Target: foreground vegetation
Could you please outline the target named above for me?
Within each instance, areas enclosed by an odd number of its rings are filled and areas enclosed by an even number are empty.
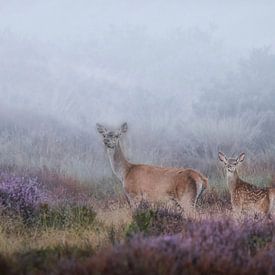
[[[273,222],[262,217],[236,217],[231,213],[228,193],[217,193],[213,190],[209,190],[200,201],[196,212],[187,214],[175,209],[162,206],[151,206],[144,201],[133,214],[123,199],[118,196],[104,200],[96,198],[88,187],[79,185],[76,181],[46,170],[35,173],[28,172],[29,176],[21,171],[2,168],[0,188],[1,193],[0,250],[0,266],[1,274],[206,274],[275,274],[275,247]]]

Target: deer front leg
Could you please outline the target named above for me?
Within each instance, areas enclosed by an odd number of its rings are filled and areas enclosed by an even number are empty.
[[[129,194],[125,193],[126,201],[127,201],[129,206],[130,206],[131,211],[134,212],[139,206],[142,201],[142,197],[138,196],[131,196],[131,194]]]

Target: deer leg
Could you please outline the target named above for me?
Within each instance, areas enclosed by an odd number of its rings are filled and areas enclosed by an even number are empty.
[[[135,210],[138,206],[140,202],[140,199],[136,197],[131,197],[129,194],[125,193],[125,197],[128,204],[132,212],[135,211]]]
[[[179,203],[181,207],[184,211],[185,212],[190,214],[194,212],[195,208],[196,197],[196,193],[194,192],[191,193],[183,195]]]
[[[129,197],[125,192],[124,194],[125,198],[127,202],[131,209],[131,201]]]
[[[178,200],[173,197],[170,197],[169,201],[167,202],[167,206],[172,208],[176,208],[178,210],[182,212],[183,210],[182,206],[181,205],[178,201]]]

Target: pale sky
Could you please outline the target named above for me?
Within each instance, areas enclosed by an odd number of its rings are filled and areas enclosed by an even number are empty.
[[[49,0],[45,1],[37,0],[12,0],[7,1],[0,0],[0,31],[8,31],[28,37],[50,42],[66,40],[84,40],[94,33],[109,29],[113,26],[125,27],[126,26],[143,28],[153,35],[164,35],[172,28],[188,29],[190,27],[198,27],[204,30],[213,30],[227,45],[242,48],[250,48],[268,46],[275,48],[275,1],[268,0],[258,1],[240,1],[216,1],[212,0],[198,1],[146,1],[94,0],[81,0],[77,1],[67,0]]]

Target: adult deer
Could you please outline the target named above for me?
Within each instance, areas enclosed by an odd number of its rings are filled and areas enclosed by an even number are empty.
[[[228,158],[220,151],[218,155],[221,162],[225,165],[227,174],[227,182],[229,189],[231,197],[231,201],[232,207],[234,211],[243,212],[247,212],[262,213],[266,215],[272,214],[271,213],[275,196],[275,188],[260,188],[242,180],[238,175],[237,170],[237,166],[245,159],[245,154],[243,153],[237,158]]]
[[[153,202],[168,202],[174,201],[184,209],[190,208],[196,204],[198,198],[201,194],[208,184],[208,180],[201,174],[197,171],[191,169],[175,168],[164,168],[150,165],[140,164],[134,164],[129,162],[124,155],[120,145],[120,139],[123,133],[126,133],[128,128],[127,123],[124,123],[118,130],[112,131],[107,130],[104,126],[97,124],[97,130],[103,137],[103,141],[105,145],[113,172],[122,183],[125,193],[129,203],[133,208],[137,203],[144,199]]]

